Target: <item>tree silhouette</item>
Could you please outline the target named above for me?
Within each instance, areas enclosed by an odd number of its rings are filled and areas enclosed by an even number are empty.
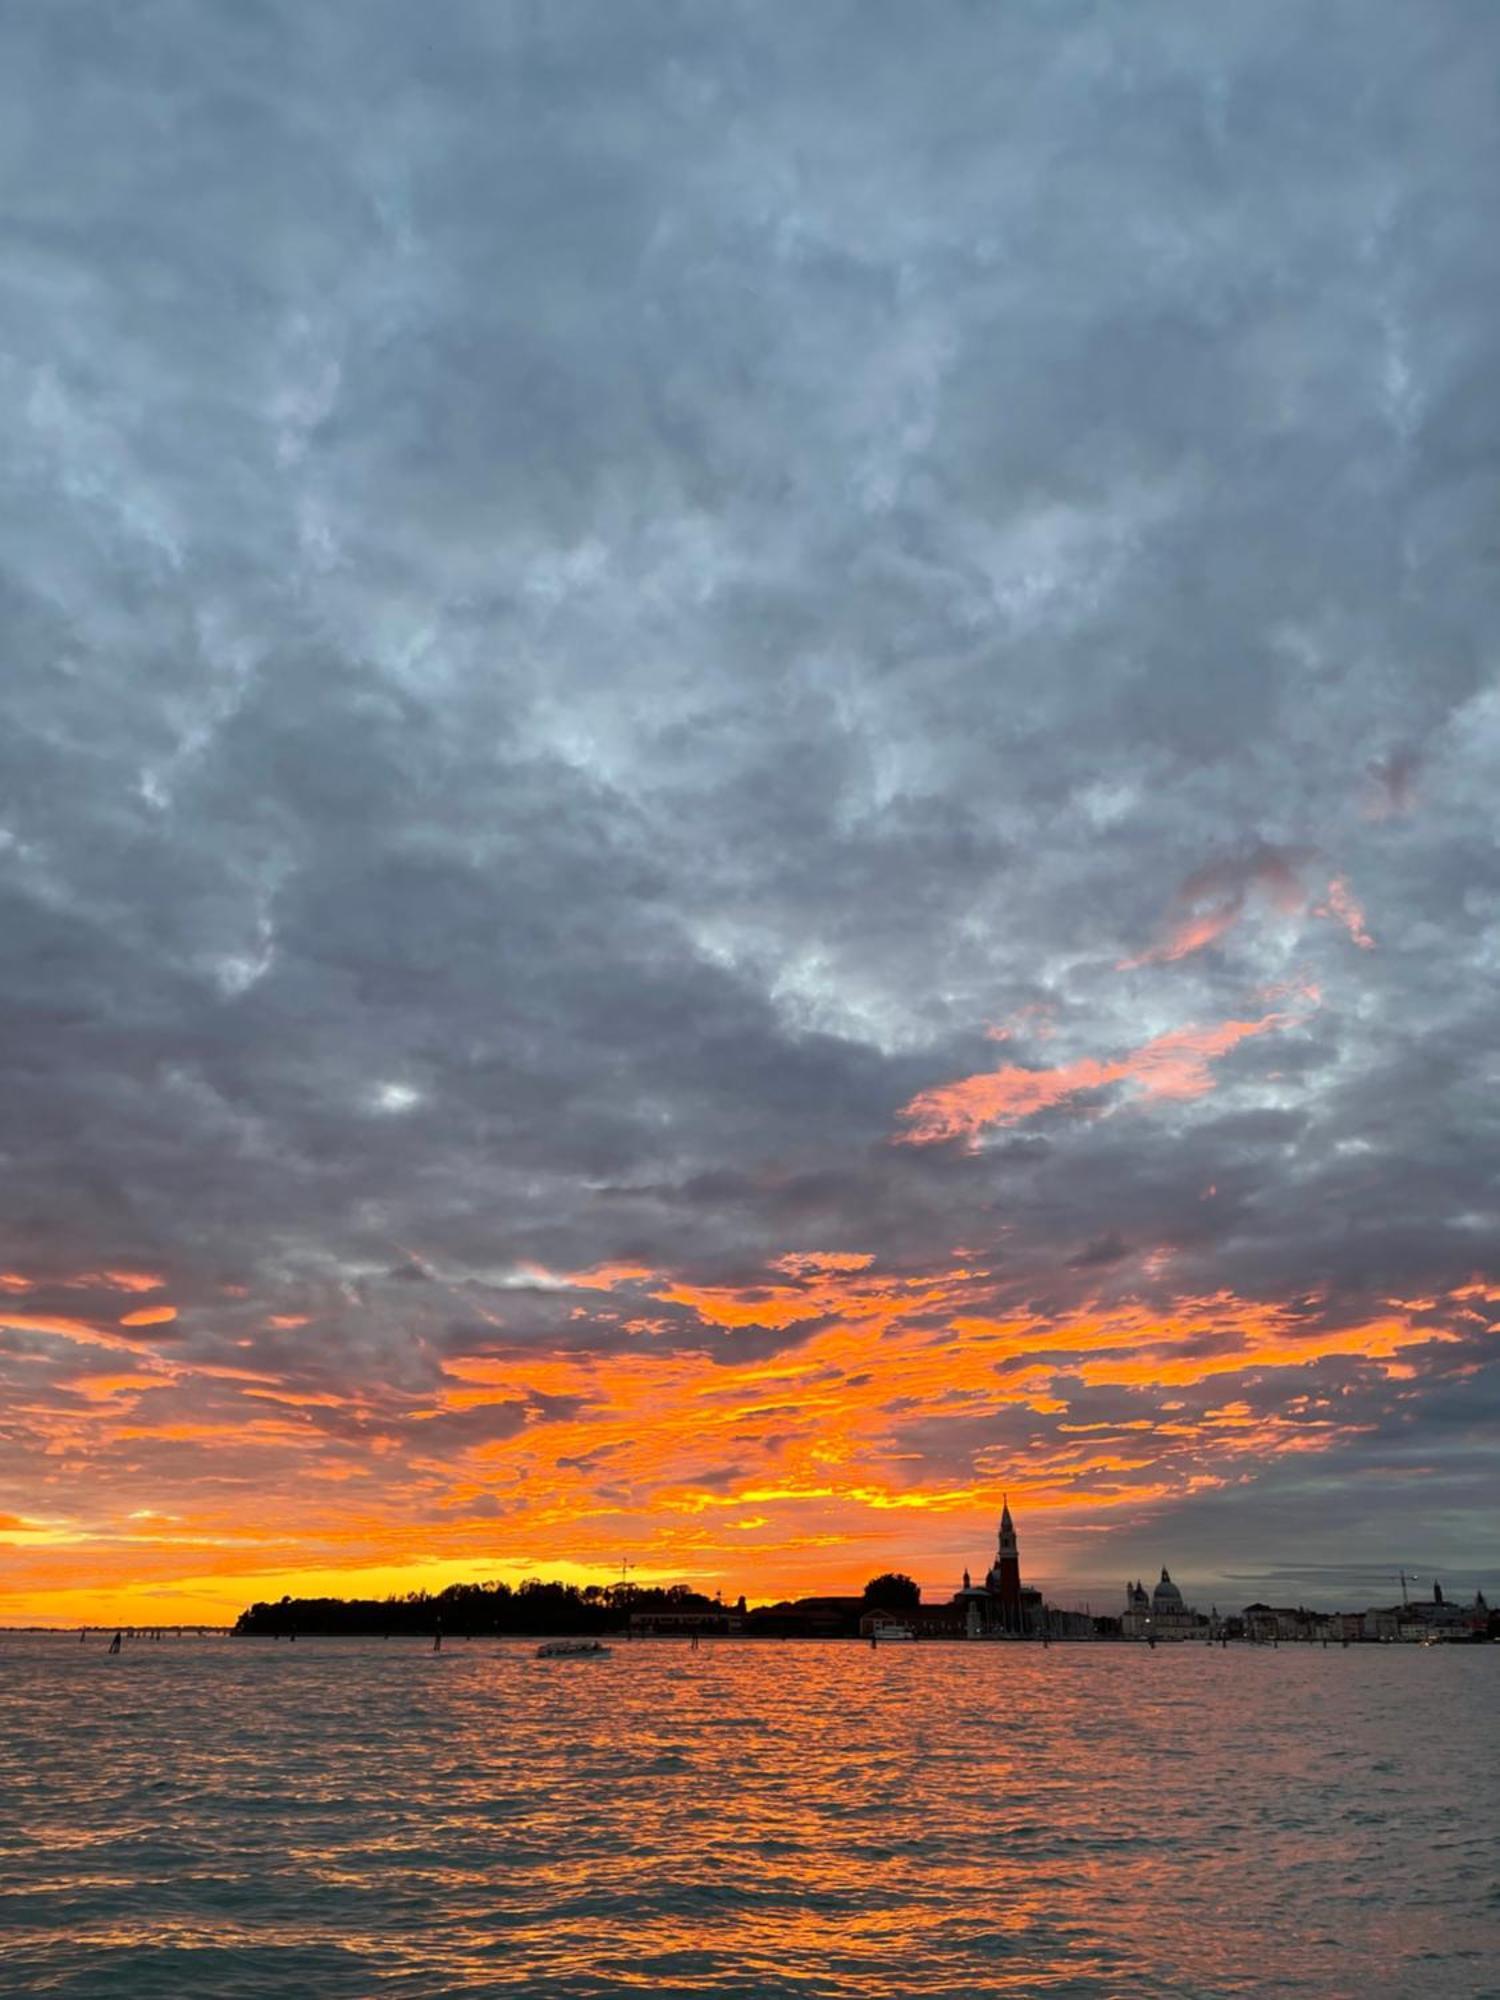
[[[432,1636],[439,1627],[465,1637],[509,1635],[594,1635],[620,1628],[631,1610],[715,1610],[714,1601],[687,1586],[590,1585],[581,1590],[576,1584],[529,1577],[515,1591],[503,1582],[454,1584],[434,1596],[422,1591],[380,1599],[294,1599],[287,1594],[277,1603],[256,1603],[240,1614],[234,1630],[240,1636],[289,1637],[292,1633],[331,1636]]]
[[[914,1580],[902,1573],[884,1573],[868,1581],[864,1589],[863,1597],[866,1608],[898,1616],[908,1616],[915,1613],[920,1603],[920,1587]]]

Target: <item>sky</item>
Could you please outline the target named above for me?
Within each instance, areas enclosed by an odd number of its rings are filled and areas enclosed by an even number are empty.
[[[285,1590],[384,1593],[471,1578],[683,1581],[753,1599],[850,1587],[895,1566],[939,1598],[988,1562],[1008,1492],[1028,1581],[1100,1611],[1165,1562],[1198,1604],[1392,1602],[1400,1568],[1459,1592],[1500,1582],[1500,1106],[1497,585],[1500,574],[1500,130],[1492,95],[1500,22],[1488,0],[936,4],[271,0],[71,0],[9,10],[0,32],[0,412],[0,1620],[220,1619]]]

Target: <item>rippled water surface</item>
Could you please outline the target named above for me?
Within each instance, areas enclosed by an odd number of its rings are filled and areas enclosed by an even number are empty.
[[[607,1660],[545,1663],[523,1644],[451,1642],[440,1656],[405,1642],[162,1640],[108,1658],[101,1643],[0,1635],[0,1992],[80,1996],[807,1995],[1500,1995],[1499,1649],[1252,1650],[776,1644],[621,1644]]]

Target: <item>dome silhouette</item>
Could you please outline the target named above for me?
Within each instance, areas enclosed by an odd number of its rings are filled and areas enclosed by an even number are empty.
[[[1160,1580],[1154,1588],[1152,1594],[1153,1610],[1178,1610],[1182,1608],[1183,1602],[1181,1592],[1171,1580],[1167,1569],[1163,1567]]]

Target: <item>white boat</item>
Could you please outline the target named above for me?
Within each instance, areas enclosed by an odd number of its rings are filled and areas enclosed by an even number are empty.
[[[564,1658],[593,1657],[610,1654],[612,1648],[597,1639],[565,1638],[545,1642],[537,1648],[536,1658]]]
[[[894,1620],[886,1620],[872,1626],[869,1635],[872,1640],[883,1643],[913,1641],[916,1635],[912,1627]]]

